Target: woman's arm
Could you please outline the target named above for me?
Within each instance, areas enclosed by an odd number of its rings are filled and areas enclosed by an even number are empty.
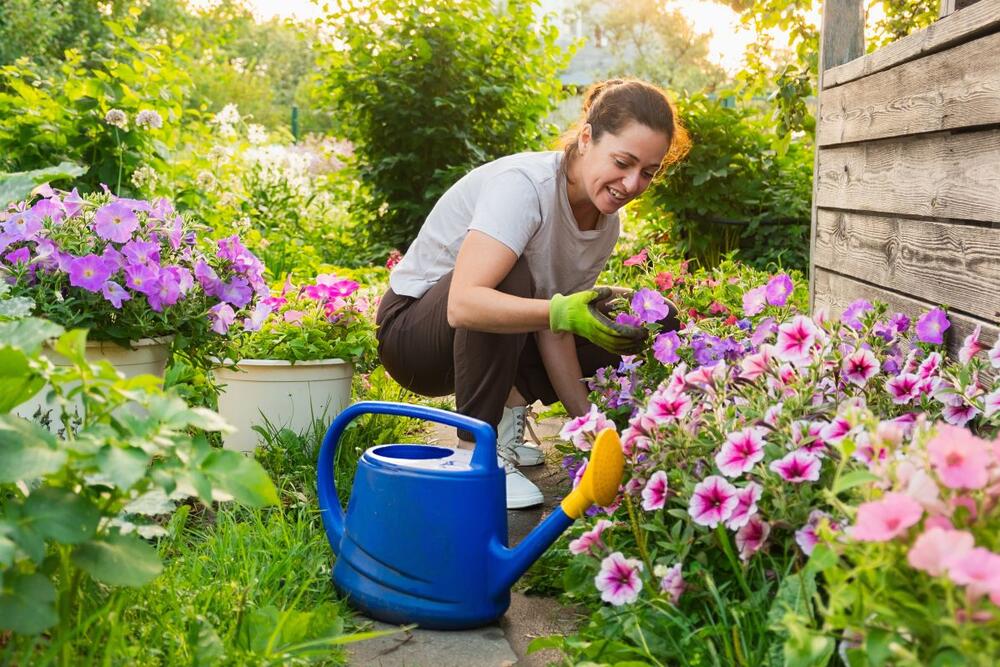
[[[523,298],[499,292],[495,288],[510,272],[517,260],[515,253],[505,245],[482,232],[471,229],[462,243],[456,261],[448,298],[447,317],[450,326],[492,333],[519,333],[549,330],[549,300]]]
[[[571,416],[581,416],[590,409],[587,387],[581,380],[582,372],[577,354],[574,336],[569,333],[554,333],[547,330],[536,333],[538,348],[549,379],[559,399]]]

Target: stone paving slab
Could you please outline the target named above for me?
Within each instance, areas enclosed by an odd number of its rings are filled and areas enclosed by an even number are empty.
[[[526,655],[527,646],[534,638],[551,634],[566,634],[572,631],[582,617],[578,609],[563,606],[555,599],[524,595],[514,591],[508,611],[498,624],[467,631],[435,631],[418,629],[348,646],[349,664],[353,666],[402,667],[541,667],[560,660],[559,651],[548,650]],[[521,468],[525,475],[541,488],[545,499],[540,507],[508,511],[508,536],[510,544],[515,545],[557,506],[570,487],[558,455],[552,447],[564,420],[559,418],[549,418],[536,422],[535,429],[547,458],[546,465]],[[427,444],[455,445],[458,441],[454,429],[436,424],[430,424],[424,440]],[[373,630],[393,629],[395,627],[373,621]]]

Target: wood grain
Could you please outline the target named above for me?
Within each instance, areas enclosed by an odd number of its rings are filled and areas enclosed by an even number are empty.
[[[1000,129],[957,134],[941,133],[828,148],[818,150],[815,201],[821,207],[939,218],[949,218],[982,221],[1000,221]]]
[[[987,321],[1000,321],[1000,228],[985,227],[878,216],[820,209],[813,255],[815,265],[857,278],[875,285],[887,286],[926,302],[947,304]]]
[[[978,36],[1000,30],[1000,0],[982,0],[977,3],[942,18],[925,29],[909,35],[872,53],[839,66],[826,70],[823,75],[823,88],[828,89],[940,50],[945,49]]]
[[[838,317],[850,304],[858,299],[867,299],[871,301],[881,301],[887,304],[891,312],[903,312],[910,317],[914,325],[919,317],[929,309],[939,304],[929,303],[916,299],[895,294],[882,289],[818,267],[815,271],[815,309],[826,308],[830,315]],[[950,356],[956,357],[965,337],[972,333],[977,325],[982,325],[981,342],[988,348],[994,344],[1000,331],[997,325],[961,314],[951,313],[949,317],[952,326],[945,332],[945,343]]]
[[[817,141],[822,146],[941,130],[1000,123],[1000,33],[995,33],[944,51],[823,91],[819,99]]]

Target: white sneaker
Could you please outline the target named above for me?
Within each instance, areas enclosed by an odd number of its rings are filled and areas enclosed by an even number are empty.
[[[538,447],[528,443],[524,439],[527,411],[527,407],[505,407],[501,420],[497,428],[498,434],[497,445],[499,454],[508,461],[520,466],[533,466],[543,464],[545,459],[544,452]]]
[[[504,466],[506,474],[506,503],[507,509],[521,509],[541,504],[543,500],[543,494],[537,486],[523,475],[513,464],[498,457],[500,464]]]

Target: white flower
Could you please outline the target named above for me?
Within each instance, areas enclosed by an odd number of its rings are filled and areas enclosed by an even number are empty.
[[[127,129],[128,118],[124,111],[113,108],[107,112],[104,119],[107,124],[123,129]]]
[[[220,125],[235,125],[241,121],[241,116],[236,105],[231,103],[224,106],[222,110],[215,114],[213,122]]]
[[[266,128],[258,124],[249,124],[247,127],[247,136],[251,144],[258,145],[265,144],[268,140],[268,134]]]
[[[147,165],[142,165],[133,172],[131,177],[131,181],[134,186],[141,189],[147,187],[151,188],[155,186],[158,180],[158,174],[153,168]]]
[[[147,127],[155,129],[161,128],[163,124],[162,118],[158,112],[154,110],[147,109],[139,112],[136,117],[136,125],[142,127]]]

